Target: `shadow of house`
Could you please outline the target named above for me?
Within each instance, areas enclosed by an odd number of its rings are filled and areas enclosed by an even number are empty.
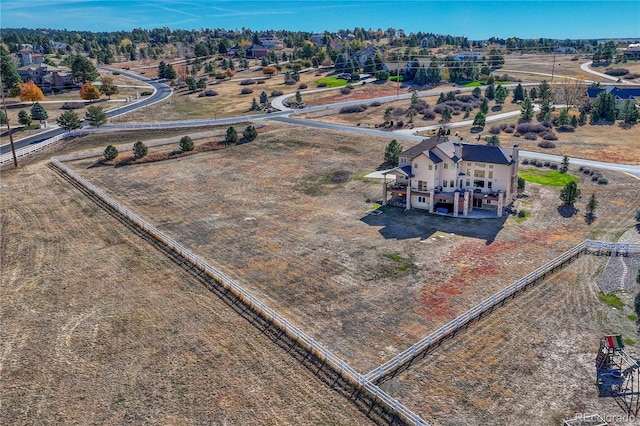
[[[487,245],[491,244],[502,229],[507,218],[505,216],[485,219],[457,218],[429,213],[419,210],[404,211],[403,209],[389,206],[384,206],[379,209],[384,214],[372,215],[368,214],[362,217],[361,221],[371,226],[380,227],[379,232],[385,239],[395,239],[399,240],[417,238],[424,240],[431,238],[436,232],[440,232],[484,240]]]

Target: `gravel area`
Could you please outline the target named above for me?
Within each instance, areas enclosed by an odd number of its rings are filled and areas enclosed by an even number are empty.
[[[607,294],[619,291],[638,291],[640,287],[636,282],[637,271],[640,269],[640,253],[632,253],[627,256],[611,256],[604,271],[601,276],[599,282],[599,286],[602,292]],[[621,243],[640,243],[640,226],[626,231],[617,242]]]

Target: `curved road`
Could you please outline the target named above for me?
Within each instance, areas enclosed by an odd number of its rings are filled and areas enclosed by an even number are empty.
[[[107,68],[101,68],[110,71],[116,71],[131,78],[144,82],[150,85],[155,90],[151,96],[142,98],[136,102],[128,103],[106,112],[107,118],[113,118],[147,106],[163,100],[172,95],[173,91],[172,88],[161,82],[139,76],[133,73],[122,70],[118,70]],[[36,144],[45,140],[65,133],[66,131],[60,128],[56,125],[45,131],[29,137],[23,138],[14,142],[16,150],[29,145]],[[11,151],[9,142],[0,146],[0,154],[8,153]]]

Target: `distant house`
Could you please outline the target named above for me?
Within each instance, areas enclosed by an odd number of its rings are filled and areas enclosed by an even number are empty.
[[[73,75],[61,69],[44,63],[23,66],[16,70],[23,81],[32,81],[44,91],[48,91],[54,88],[62,88],[73,84]]]
[[[564,46],[562,47],[558,47],[555,51],[556,53],[563,54],[573,54],[577,53],[577,50],[573,47]]]
[[[591,87],[587,89],[587,95],[592,103],[597,98],[599,94],[603,92],[612,94],[615,100],[617,109],[621,109],[624,104],[627,100],[631,100],[638,106],[640,106],[640,88],[636,87],[603,86],[605,87]]]
[[[315,45],[321,47],[325,45],[325,41],[326,39],[324,34],[315,34],[310,37],[310,41]]]
[[[501,217],[505,206],[512,202],[517,192],[518,162],[519,149],[517,145],[512,148],[464,143],[445,136],[434,136],[398,154],[399,166],[384,172],[385,180],[383,184],[383,203],[403,207],[407,210],[414,208],[427,210],[432,213],[447,213],[457,217],[461,214],[466,217],[474,209],[495,210],[496,216]],[[395,183],[388,183],[386,177],[390,175],[395,177]]]
[[[247,50],[247,57],[257,59],[268,56],[269,50],[267,47],[260,45],[255,45],[255,44],[245,50]]]
[[[629,46],[625,49],[623,49],[622,53],[627,59],[636,60],[640,59],[640,43],[637,43],[633,44],[629,44]]]
[[[284,45],[283,41],[281,40],[273,34],[269,33],[260,34],[259,39],[260,45],[266,48],[273,49],[282,49]]]
[[[464,52],[460,52],[455,56],[455,60],[460,61],[470,61],[468,60],[474,61],[478,61],[480,58],[477,52],[471,51],[462,51]]]
[[[44,62],[44,55],[33,50],[28,48],[23,48],[17,52],[18,57],[20,61],[20,66],[25,66],[35,64],[39,64]]]
[[[57,50],[55,51],[61,50],[66,54],[67,54],[71,53],[71,49],[69,45],[65,43],[61,42],[54,41],[50,41],[50,46],[51,44],[52,49]]]
[[[384,50],[376,46],[369,46],[350,55],[350,60],[355,60],[359,63],[361,67],[364,67],[365,62],[370,58],[374,58],[375,56],[379,54],[381,58],[384,58]]]

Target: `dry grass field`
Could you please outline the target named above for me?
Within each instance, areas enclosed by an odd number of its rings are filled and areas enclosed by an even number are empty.
[[[367,424],[367,419],[352,403],[330,388],[281,348],[194,278],[69,185],[41,161],[17,170],[3,170],[0,181],[1,252],[2,270],[0,304],[0,423],[5,425],[72,424],[254,425],[303,425]]]
[[[566,219],[557,213],[559,189],[530,185],[531,197],[521,206],[532,212],[531,218],[520,225],[511,219],[453,220],[413,211],[405,213],[389,206],[380,217],[364,214],[372,206],[364,201],[380,198],[380,184],[357,178],[375,169],[388,140],[327,131],[303,136],[303,129],[285,125],[270,125],[255,142],[173,161],[125,167],[91,167],[96,160],[80,160],[69,164],[77,171],[105,189],[111,195],[228,274],[360,370],[367,371],[490,294],[537,267],[587,237],[614,240],[632,225],[633,207],[640,204],[640,190],[631,178],[613,176],[607,188],[583,180],[583,200],[576,206],[582,210],[591,192],[597,192],[600,203],[597,222],[588,226],[581,213]]]

